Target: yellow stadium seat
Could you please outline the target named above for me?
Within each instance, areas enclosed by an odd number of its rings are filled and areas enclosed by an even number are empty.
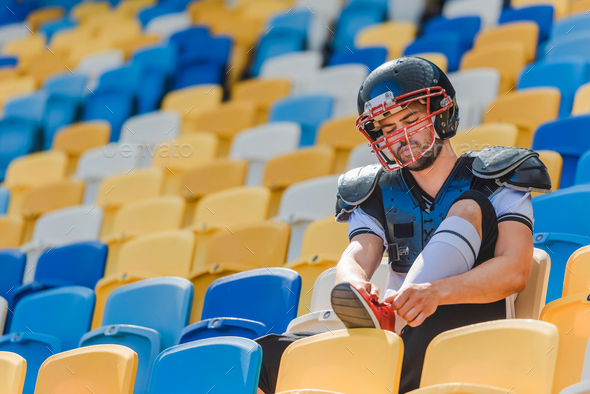
[[[261,20],[254,18],[250,18],[242,15],[238,12],[228,12],[224,9],[222,18],[211,19],[205,20],[207,16],[197,17],[202,23],[206,23],[210,26],[212,33],[219,35],[228,35],[232,37],[236,45],[245,46],[251,55],[252,53],[251,48],[257,41],[265,26]],[[203,4],[203,1],[190,3],[192,5]]]
[[[438,384],[415,390],[408,392],[408,394],[480,394],[506,394],[507,392],[515,392],[506,390],[508,389],[485,385],[461,383],[448,383],[446,384]]]
[[[6,215],[7,216],[0,216],[0,249],[7,248],[16,248],[22,244],[22,236],[24,225],[24,219],[20,216],[14,215],[10,216]]]
[[[152,5],[156,3],[156,0],[124,0],[119,2],[115,11],[115,12],[123,15],[127,17],[135,17],[139,12],[139,11]]]
[[[200,0],[202,1],[192,2],[187,6],[187,11],[191,17],[191,20],[196,24],[206,24],[213,23],[213,19],[209,17],[213,14],[218,15],[222,15],[226,13],[232,15],[231,9],[227,8],[223,0]]]
[[[98,35],[111,27],[117,28],[121,25],[137,24],[138,22],[133,19],[135,18],[130,18],[122,14],[114,12],[109,12],[105,13],[101,13],[94,15],[86,17],[84,21],[80,23],[80,27],[90,32],[94,36]]]
[[[40,26],[45,23],[54,20],[62,18],[65,14],[65,10],[59,6],[46,6],[32,11],[28,14],[26,19],[26,23],[33,31],[37,31]]]
[[[347,160],[351,150],[360,144],[369,142],[365,136],[356,128],[356,116],[350,116],[326,121],[320,127],[317,134],[317,145],[328,145],[335,149],[335,158],[334,173],[338,174],[346,171]]]
[[[200,267],[204,262],[211,236],[220,231],[225,231],[235,225],[263,220],[267,219],[271,194],[269,189],[263,186],[257,187],[248,187],[244,186],[219,191],[206,195],[197,203],[193,218],[193,222],[190,228],[196,235],[196,248],[193,266]]]
[[[573,14],[581,12],[585,12],[589,10],[590,10],[590,0],[575,0],[571,2],[571,14]]]
[[[24,195],[20,212],[23,216],[25,220],[22,243],[30,241],[36,220],[41,215],[48,212],[70,206],[82,204],[84,192],[84,181],[79,181],[66,179],[30,188]]]
[[[172,91],[165,96],[162,102],[162,110],[170,110],[175,111],[181,115],[183,120],[182,131],[194,131],[198,130],[195,121],[202,113],[220,106],[223,95],[223,90],[221,86],[217,85],[198,85],[194,87],[190,87]],[[224,118],[228,115],[224,113]]]
[[[427,60],[433,63],[439,67],[442,71],[446,73],[448,69],[448,61],[447,57],[443,53],[437,52],[430,52],[426,53],[422,53],[410,55],[413,57],[419,57]]]
[[[386,22],[368,27],[360,31],[355,38],[355,46],[359,48],[373,47],[378,46],[387,48],[388,53],[388,59],[394,59],[401,56],[405,47],[415,39],[417,28],[412,22],[395,21],[397,22]]]
[[[142,235],[168,230],[178,229],[182,226],[184,214],[185,202],[180,196],[164,196],[151,198],[124,205],[114,216],[111,232],[101,239],[108,245],[109,250],[105,272],[105,276],[113,274],[117,272],[117,265],[118,257],[121,247],[130,240]]]
[[[534,320],[518,319],[492,321],[470,325],[441,333],[432,340],[427,349],[421,377],[420,387],[453,383],[459,383],[490,386],[512,390],[516,393],[528,393],[551,394],[560,343],[558,330],[553,325]],[[422,393],[419,389],[410,393],[414,394]],[[468,393],[474,392],[467,390],[461,392]]]
[[[189,275],[194,249],[194,236],[190,231],[182,230],[168,230],[136,237],[123,245],[118,257],[116,274],[106,276],[99,280],[95,286],[96,302],[92,326],[93,329],[100,327],[107,298],[115,289],[127,284],[152,277],[165,276],[176,276],[185,277]]]
[[[144,47],[156,44],[162,41],[162,37],[155,35],[138,35],[140,36],[129,37],[125,37],[125,39],[117,42],[114,46],[122,51],[126,60],[130,58],[134,52]]]
[[[21,394],[23,389],[26,372],[26,368],[27,364],[25,359],[16,353],[1,351],[0,354],[0,374],[3,378],[0,382],[0,392],[7,394]]]
[[[217,155],[219,143],[217,136],[213,133],[207,132],[196,132],[182,135],[175,139],[158,144],[158,150],[152,161],[152,167],[158,168],[162,170],[164,174],[164,194],[176,194],[184,172],[199,165],[209,163],[213,161]]]
[[[19,77],[20,74],[21,76],[21,71],[18,67],[18,65],[17,64],[17,68],[0,68],[0,81],[8,80],[13,79]]]
[[[526,51],[522,43],[513,42],[511,43],[503,43],[495,45],[491,45],[479,48],[475,48],[465,53],[461,59],[460,70],[485,67],[495,68],[501,75],[499,90],[501,96],[515,89],[516,83],[521,71],[526,64]]]
[[[562,294],[562,297],[564,297],[582,292],[587,292],[590,285],[590,246],[585,246],[575,251],[569,258],[567,263]]]
[[[194,267],[189,278],[194,286],[194,295],[191,316],[191,323],[200,320],[204,297],[208,286],[216,279],[237,272],[258,268],[282,266],[285,262],[288,246],[290,231],[288,224],[281,222],[268,220],[258,222],[237,224],[232,226],[225,231],[221,231],[211,236],[208,244],[208,248],[204,263],[199,267]]]
[[[0,85],[0,110],[1,110],[5,102],[10,99],[16,96],[25,94],[33,92],[35,90],[37,83],[35,79],[31,76],[23,76],[21,77],[4,79]]]
[[[540,320],[556,325],[559,330],[560,339],[559,350],[557,353],[557,364],[553,389],[553,393],[559,393],[562,389],[580,381],[585,355],[586,348],[590,335],[590,320],[588,316],[590,297],[590,292],[586,292],[573,294],[548,303],[542,310]]]
[[[450,141],[456,154],[459,156],[469,151],[473,150],[478,151],[490,146],[501,146],[512,147],[516,146],[518,135],[518,129],[515,125],[508,123],[485,123],[467,130],[462,130],[455,135]]]
[[[72,47],[69,54],[67,58],[67,63],[70,68],[76,68],[82,59],[88,56],[94,55],[114,48],[115,47],[112,43],[105,41],[100,41],[93,39],[89,41],[83,41],[78,43]]]
[[[132,394],[135,380],[138,362],[138,354],[126,346],[114,345],[94,345],[80,348],[56,354],[46,359],[40,367],[35,390],[35,394],[68,394],[81,393],[85,391],[93,393],[126,394]]]
[[[114,47],[131,39],[141,36],[142,32],[140,22],[133,20],[122,20],[121,22],[104,26],[98,30],[96,40],[106,42]]]
[[[546,165],[551,181],[551,191],[559,189],[562,170],[563,164],[563,158],[558,152],[545,150],[541,150],[536,152],[539,153],[539,159]],[[538,195],[542,193],[533,193],[533,197],[534,196]]]
[[[24,194],[33,187],[58,181],[64,178],[66,174],[67,164],[67,156],[64,152],[56,151],[48,151],[35,153],[20,157],[11,161],[6,171],[4,187],[5,186],[10,190],[11,194],[8,211],[9,214],[21,213]]]
[[[292,269],[298,272],[302,279],[302,287],[299,304],[298,317],[311,312],[310,308],[313,288],[318,277],[326,270],[330,268],[335,267],[339,260],[341,255],[347,247],[349,243],[348,234],[348,226],[336,222],[333,216],[312,222],[306,229],[303,237],[303,241],[301,249],[301,258],[287,263],[285,267]]]
[[[590,113],[590,82],[580,86],[577,90],[575,96],[573,105],[572,114],[573,115],[585,114]]]
[[[533,5],[548,4],[554,6],[555,18],[561,18],[569,14],[572,1],[570,0],[512,0],[510,4],[512,8],[518,8],[527,7]]]
[[[250,101],[230,101],[221,105],[216,108],[203,112],[195,118],[196,130],[214,132],[219,137],[219,147],[218,156],[226,156],[229,151],[230,145],[233,138],[238,132],[257,124],[258,116],[258,105]]]
[[[109,144],[111,129],[110,122],[97,120],[95,121],[79,122],[68,125],[60,129],[54,137],[52,145],[53,150],[66,152],[68,163],[66,173],[69,175],[74,173],[76,169],[79,157],[87,150]]]
[[[263,185],[269,187],[273,193],[269,215],[271,217],[275,216],[278,212],[278,208],[283,191],[292,184],[313,178],[332,174],[335,155],[333,148],[326,146],[316,146],[318,147],[305,148],[289,153],[278,156],[267,161],[264,171],[263,180]]]
[[[274,102],[287,96],[291,89],[291,82],[287,79],[259,79],[253,78],[235,84],[232,89],[232,101],[246,101],[255,103],[257,106],[258,113],[255,123],[266,123],[269,111]]]
[[[105,1],[94,1],[92,2],[82,2],[77,4],[71,9],[70,13],[70,17],[79,22],[82,23],[88,18],[96,17],[97,15],[106,14],[110,12],[110,3]]]
[[[43,51],[46,51],[45,44],[45,39],[40,35],[31,35],[24,38],[13,40],[4,45],[3,49],[3,53],[14,56],[20,59],[29,57]]]
[[[47,50],[19,60],[19,69],[30,77],[34,78],[36,84],[40,86],[44,83],[47,78],[53,75],[60,73],[68,72],[67,61],[64,57],[58,54],[53,54]]]
[[[526,285],[525,290],[518,294],[515,304],[515,317],[518,319],[533,319],[538,320],[542,309],[545,304],[551,261],[548,253],[540,249],[535,248],[534,251],[531,269]]]
[[[163,174],[161,170],[157,169],[143,169],[124,174],[118,175],[106,178],[100,184],[96,204],[102,207],[104,212],[101,237],[111,232],[113,219],[115,214],[120,208],[124,204],[160,195],[163,182]]]
[[[523,45],[525,52],[525,60],[527,64],[534,62],[536,56],[539,32],[539,27],[536,22],[528,21],[522,21],[503,24],[483,31],[478,34],[475,39],[474,48],[479,49],[489,46],[494,46],[501,43],[519,43]]]
[[[483,120],[484,123],[496,122],[503,122],[515,124],[519,129],[519,136],[516,145],[517,147],[530,148],[532,144],[534,133],[539,125],[543,123],[557,118],[558,114],[561,96],[558,89],[545,87],[543,88],[532,88],[521,90],[505,95],[499,95],[497,99],[491,104]]]
[[[374,329],[349,329],[324,333],[301,339],[288,346],[282,355],[278,373],[276,391],[280,391],[310,388],[329,390],[351,394],[382,393],[398,393],[404,346],[400,337],[389,331]]]
[[[257,0],[259,1],[239,0],[238,6],[243,15],[250,18],[254,18],[266,23],[275,15],[281,12],[286,13],[294,4],[294,0],[274,1],[276,0]]]
[[[67,55],[73,47],[81,42],[86,42],[92,40],[92,35],[90,30],[77,27],[78,28],[70,29],[66,30],[57,32],[52,36],[49,47],[51,51],[56,54]]]

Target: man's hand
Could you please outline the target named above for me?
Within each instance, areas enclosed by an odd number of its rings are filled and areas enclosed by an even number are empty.
[[[391,303],[392,310],[396,310],[398,315],[405,320],[409,326],[414,327],[418,326],[429,316],[435,312],[439,304],[440,297],[439,293],[431,283],[424,283],[420,284],[412,284],[395,294],[388,297],[383,301],[386,303]]]
[[[356,288],[362,295],[368,298],[370,298],[370,294],[375,294],[378,298],[380,295],[380,289],[375,285],[369,282],[363,281],[355,281],[349,283]]]

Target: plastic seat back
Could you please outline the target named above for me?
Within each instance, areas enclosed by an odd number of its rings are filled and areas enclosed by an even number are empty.
[[[533,207],[535,214],[535,218],[534,229],[535,233],[548,233],[553,232],[557,233],[574,234],[590,237],[590,231],[585,224],[590,218],[584,207],[586,202],[590,196],[590,185],[580,185],[564,189],[558,190],[546,195],[535,197],[533,200]]]
[[[21,394],[23,389],[27,367],[26,360],[17,354],[8,352],[0,352],[0,370],[5,379],[0,385],[0,388],[3,393],[10,394]]]
[[[509,23],[517,21],[524,21],[529,20],[535,22],[539,27],[539,35],[538,42],[541,43],[547,40],[553,24],[553,19],[554,11],[552,5],[534,5],[532,6],[514,9],[515,8],[507,8],[503,9],[499,19],[499,24]]]
[[[587,184],[590,183],[590,150],[584,153],[580,158],[578,162],[576,170],[575,185]]]
[[[587,291],[586,286],[590,286],[590,274],[589,270],[590,266],[589,262],[590,260],[590,246],[584,246],[575,251],[569,258],[567,264],[563,286],[562,297],[565,297],[574,294]]]
[[[5,295],[14,287],[19,286],[22,281],[26,259],[26,255],[17,249],[0,249],[0,271],[2,274],[0,277],[0,294]]]

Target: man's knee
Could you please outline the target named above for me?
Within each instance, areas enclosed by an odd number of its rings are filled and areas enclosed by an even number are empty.
[[[479,203],[475,200],[467,197],[468,198],[459,199],[454,202],[448,212],[446,218],[455,216],[463,219],[467,221],[472,224],[477,231],[481,240],[482,236],[482,210]]]

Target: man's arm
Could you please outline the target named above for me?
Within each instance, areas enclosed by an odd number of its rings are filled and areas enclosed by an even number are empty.
[[[336,284],[344,282],[349,282],[362,293],[366,291],[367,294],[372,293],[379,295],[379,289],[369,282],[379,265],[383,255],[383,240],[379,237],[373,234],[368,233],[354,236],[349,245],[342,255],[337,266],[336,279]]]
[[[513,221],[498,222],[499,232],[495,250],[495,257],[462,274],[422,284],[412,284],[409,288],[385,301],[392,302],[392,308],[413,327],[420,325],[423,321],[435,311],[438,305],[469,303],[487,303],[497,301],[524,290],[528,276],[530,272],[534,247],[530,229],[522,223]]]

